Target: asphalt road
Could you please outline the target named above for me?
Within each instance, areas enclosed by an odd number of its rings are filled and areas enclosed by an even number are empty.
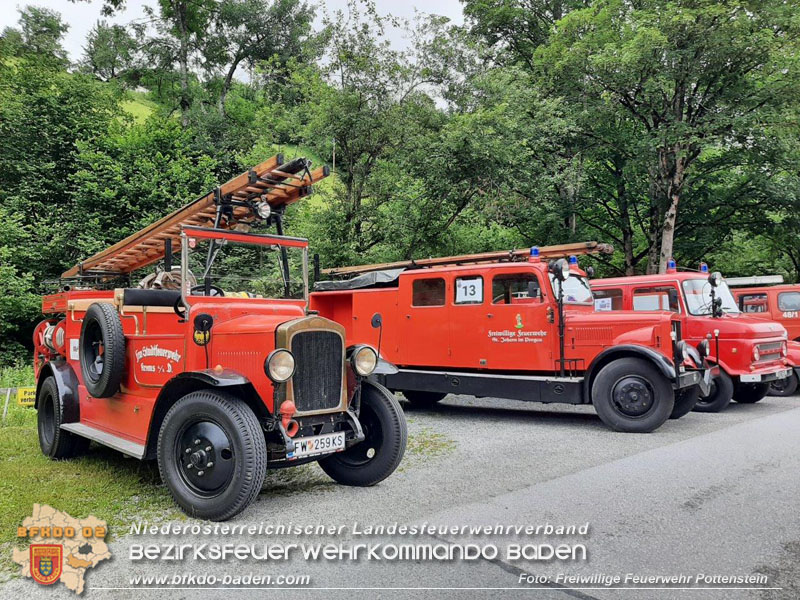
[[[590,409],[451,396],[432,411],[407,411],[411,436],[409,451],[400,471],[373,489],[348,488],[331,483],[316,465],[271,474],[259,499],[232,523],[237,524],[279,523],[345,525],[342,535],[295,538],[288,536],[123,536],[110,544],[115,559],[88,572],[86,598],[232,598],[244,597],[333,598],[486,598],[501,595],[513,598],[800,598],[800,398],[768,398],[755,405],[732,404],[723,414],[691,414],[645,436],[609,432]],[[280,564],[251,561],[130,561],[131,545],[177,543],[335,543],[495,544],[498,558],[469,561],[305,561],[300,557]],[[252,574],[310,575],[312,590],[131,589],[131,576],[160,574],[239,575]],[[471,525],[590,525],[587,536],[503,535],[472,537],[443,533],[412,538],[358,537],[352,531],[354,522],[360,526],[400,524]],[[669,586],[665,589],[610,589],[602,585],[557,583],[557,575],[650,575],[695,577],[699,572],[711,576],[766,575],[766,582],[716,589],[714,583]],[[584,544],[587,560],[567,561],[512,560],[505,555],[510,544]],[[61,585],[50,590],[17,578],[0,588],[0,597],[70,597]],[[548,578],[545,583],[519,584],[521,572]],[[371,588],[440,588],[426,591],[403,589],[379,592]]]

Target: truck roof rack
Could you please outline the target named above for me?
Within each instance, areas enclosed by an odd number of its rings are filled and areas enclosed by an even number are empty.
[[[781,275],[767,275],[763,276],[739,277],[726,277],[725,280],[729,287],[759,286],[780,284],[784,283],[784,277]]]
[[[168,251],[177,252],[180,248],[180,233],[182,225],[205,226],[229,229],[241,224],[249,217],[253,217],[254,202],[267,202],[275,213],[280,214],[286,206],[310,194],[312,190],[312,184],[328,176],[330,171],[326,165],[311,171],[311,161],[301,157],[285,163],[283,154],[277,154],[134,234],[85,260],[63,273],[62,278],[71,278],[102,273],[111,276],[126,274],[149,265],[165,257]]]
[[[348,276],[361,274],[374,271],[380,271],[392,269],[407,269],[503,262],[510,262],[523,260],[530,256],[531,248],[524,248],[515,250],[486,252],[482,253],[447,257],[432,258],[353,266],[322,269],[320,272],[331,276]],[[540,258],[554,258],[572,255],[607,254],[612,254],[614,250],[612,245],[594,241],[538,247]]]

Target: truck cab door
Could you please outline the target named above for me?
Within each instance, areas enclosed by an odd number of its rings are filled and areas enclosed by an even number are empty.
[[[549,300],[538,274],[532,271],[494,273],[487,285],[491,285],[491,297],[487,299],[486,309],[488,325],[483,346],[488,359],[488,369],[543,371],[552,369],[557,333],[554,325],[550,323],[550,315],[555,303]]]
[[[443,275],[421,275],[411,274],[401,276],[400,289],[400,302],[398,314],[400,320],[399,329],[400,333],[398,351],[400,365],[427,367],[433,368],[447,365],[449,360],[449,330],[448,307],[446,303],[448,283]]]
[[[486,331],[489,325],[487,317],[487,292],[484,274],[480,272],[468,273],[461,271],[453,279],[453,290],[450,296],[451,305],[449,310],[450,330],[450,365],[458,368],[479,369],[488,367],[488,357],[486,351]]]

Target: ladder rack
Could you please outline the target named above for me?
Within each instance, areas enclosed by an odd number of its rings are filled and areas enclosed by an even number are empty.
[[[328,166],[322,166],[312,171],[308,159],[297,158],[285,163],[283,154],[277,154],[143,229],[80,263],[62,274],[62,279],[99,274],[113,276],[125,274],[147,266],[164,258],[169,247],[173,253],[180,250],[180,237],[181,227],[186,225],[224,228],[229,229],[254,218],[252,206],[255,202],[268,202],[273,212],[280,215],[285,207],[310,194],[314,183],[329,175]]]
[[[321,273],[332,276],[350,276],[375,271],[404,268],[410,269],[443,266],[466,265],[501,262],[506,261],[512,262],[526,259],[530,254],[530,248],[508,251],[498,251],[456,256],[411,260],[355,266],[322,269]],[[555,258],[573,255],[612,254],[614,250],[612,245],[594,241],[539,247],[539,255],[541,259]]]

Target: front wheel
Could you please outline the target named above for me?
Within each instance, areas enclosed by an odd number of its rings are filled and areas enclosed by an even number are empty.
[[[740,383],[736,385],[734,392],[733,398],[737,403],[750,404],[758,402],[764,398],[768,394],[770,387],[770,383]]]
[[[770,383],[769,395],[773,396],[786,397],[794,395],[797,391],[798,387],[800,383],[796,374],[793,373],[787,378],[776,380]]]
[[[674,408],[669,418],[672,419],[679,419],[692,411],[699,400],[699,387],[695,386],[691,388],[681,390],[676,392]]]
[[[700,398],[693,410],[697,412],[715,413],[720,411],[727,407],[731,400],[734,390],[733,382],[729,375],[720,369],[719,375],[712,380],[710,394],[704,398]]]
[[[159,433],[157,453],[160,474],[176,502],[190,516],[217,521],[227,520],[244,510],[257,496],[263,484],[267,467],[267,458],[265,438],[253,411],[238,398],[214,391],[203,390],[187,394],[169,409]]]
[[[407,442],[407,429],[404,414],[394,395],[382,386],[368,382],[363,382],[361,390],[361,405],[359,418],[365,437],[364,441],[353,446],[342,452],[334,454],[319,460],[319,464],[323,471],[338,483],[354,486],[372,486],[385,479],[397,469],[404,454]]]
[[[592,384],[592,401],[598,414],[603,422],[616,431],[636,433],[645,433],[653,431],[662,425],[672,413],[674,408],[675,398],[670,381],[647,360],[629,357],[615,360],[603,367]]]

